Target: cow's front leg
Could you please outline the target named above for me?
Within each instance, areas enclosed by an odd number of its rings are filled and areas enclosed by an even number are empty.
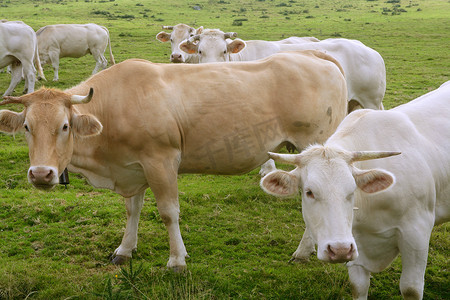
[[[403,230],[401,238],[399,240],[399,248],[401,255],[402,267],[402,271],[400,279],[400,287],[401,293],[404,299],[413,300],[419,300],[423,298],[424,284],[424,276],[426,270],[430,238],[434,220],[431,218],[428,219],[429,224],[420,224],[420,222],[415,222],[413,229],[407,230]],[[414,219],[419,220],[420,216]]]
[[[347,264],[349,278],[351,285],[353,299],[363,300],[368,298],[368,292],[370,284],[370,272],[366,270],[363,266],[351,262]]]
[[[292,255],[292,257],[290,261],[294,261],[299,262],[308,261],[311,254],[315,253],[315,244],[310,234],[308,227],[306,227],[304,233],[297,249]]]
[[[125,202],[127,214],[127,223],[124,235],[121,244],[115,251],[113,255],[114,256],[113,260],[112,260],[114,264],[122,264],[132,257],[132,251],[137,248],[137,240],[138,226],[140,215],[144,200],[145,190],[144,191],[130,198],[126,198]]]
[[[170,247],[170,255],[167,267],[176,271],[180,271],[186,268],[185,258],[188,257],[187,252],[181,234],[179,223],[179,216],[180,210],[179,205],[177,179],[179,158],[178,153],[170,158],[165,157],[160,160],[153,160],[149,168],[145,170],[146,176],[149,184],[155,196],[158,210],[161,217],[168,231]]]

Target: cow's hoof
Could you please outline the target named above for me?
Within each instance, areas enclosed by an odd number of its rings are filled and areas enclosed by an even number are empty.
[[[176,266],[168,268],[175,273],[182,273],[186,271],[187,269],[187,267],[185,266]]]
[[[292,256],[288,263],[305,263],[309,262],[309,257],[296,257]]]
[[[130,258],[125,256],[120,255],[116,255],[113,259],[112,257],[112,263],[116,265],[122,265],[128,262]]]

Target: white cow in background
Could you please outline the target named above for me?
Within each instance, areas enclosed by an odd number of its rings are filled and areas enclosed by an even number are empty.
[[[171,42],[171,46],[172,52],[169,60],[174,63],[199,63],[199,56],[197,52],[189,53],[181,50],[179,45],[183,42],[194,36],[199,35],[203,32],[203,26],[196,29],[186,24],[178,24],[174,26],[164,26],[161,28],[171,30],[173,31],[169,33],[162,31],[156,35],[156,39],[162,42]],[[274,44],[275,49],[278,49],[277,44],[294,44],[308,42],[315,42],[320,41],[314,37],[297,37],[293,36],[277,41],[262,41],[261,48],[267,47],[271,48]],[[227,42],[231,42],[233,41],[227,38]],[[268,56],[268,54],[264,56],[261,56],[261,58]],[[271,51],[270,55],[276,52]]]
[[[36,36],[35,32],[31,27],[20,21],[11,21],[1,20],[0,25],[0,69],[10,66],[11,70],[11,82],[8,88],[3,95],[10,95],[19,82],[21,81],[23,76],[25,80],[25,88],[24,92],[30,93],[34,91],[34,87],[36,78],[36,69],[33,62],[35,62],[40,76],[45,79],[39,58]]]
[[[92,73],[93,74],[97,73],[100,69],[104,69],[107,65],[107,60],[103,55],[109,43],[110,64],[115,64],[114,58],[112,52],[109,32],[106,27],[97,25],[92,24],[68,24],[48,25],[41,28],[36,32],[37,36],[40,57],[42,64],[51,63],[54,70],[54,81],[58,81],[59,59],[65,57],[79,58],[91,52],[96,62],[96,66]]]
[[[184,52],[179,49],[179,44],[183,41],[193,36],[201,33],[203,29],[202,26],[197,29],[185,24],[178,24],[174,26],[162,26],[163,29],[172,30],[172,32],[168,33],[164,31],[159,32],[156,36],[156,39],[162,42],[169,42],[170,40],[172,52],[170,57],[170,61],[174,63],[198,63],[198,54],[188,54]]]
[[[437,89],[408,103],[387,111],[363,110],[356,111],[347,116],[335,132],[323,146],[314,145],[299,154],[271,154],[272,159],[297,166],[292,172],[274,171],[262,179],[261,186],[268,193],[279,196],[296,195],[299,185],[302,190],[302,210],[307,229],[299,247],[293,255],[293,259],[302,259],[307,249],[314,249],[314,243],[318,245],[317,255],[319,259],[330,262],[340,262],[351,261],[347,264],[354,299],[367,299],[370,282],[370,273],[383,271],[401,253],[402,271],[400,282],[400,289],[404,299],[422,299],[430,236],[434,225],[450,221],[450,80]],[[397,156],[373,160],[392,155]]]
[[[300,39],[296,44],[257,40],[245,41],[237,39],[227,43],[226,39],[238,36],[235,32],[225,33],[216,29],[205,29],[202,34],[196,35],[180,44],[180,49],[191,54],[199,54],[199,63],[234,61],[250,61],[260,59],[281,51],[310,50],[317,50],[322,51],[334,57],[343,67],[346,78],[348,90],[349,112],[359,108],[383,109],[382,100],[386,90],[386,73],[384,61],[379,53],[356,40],[343,39],[343,38],[309,42]],[[292,37],[283,41],[289,41]]]

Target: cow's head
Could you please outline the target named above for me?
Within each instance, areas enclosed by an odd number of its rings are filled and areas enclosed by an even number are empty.
[[[190,54],[194,54],[197,53],[199,57],[199,63],[222,62],[229,61],[229,54],[233,53],[237,53],[244,49],[246,45],[245,42],[239,39],[228,40],[237,36],[236,32],[231,32],[225,33],[216,29],[205,29],[202,34],[198,34],[181,43],[179,47],[183,51]]]
[[[88,114],[79,114],[72,104],[88,103],[92,99],[93,93],[92,87],[87,96],[70,95],[59,90],[43,88],[33,93],[18,97],[5,96],[0,105],[12,103],[23,104],[26,108],[20,113],[8,110],[0,110],[0,131],[12,134],[19,131],[24,130],[29,149],[30,167],[28,171],[28,179],[35,187],[43,189],[50,189],[59,183],[59,177],[71,160],[73,149],[74,137],[87,137],[97,135],[102,131],[102,126],[96,117]]]
[[[186,60],[186,54],[180,50],[179,46],[181,42],[202,32],[203,28],[202,26],[196,29],[185,24],[179,24],[174,26],[163,26],[163,29],[172,30],[172,32],[168,33],[164,31],[159,32],[156,36],[156,40],[157,39],[162,42],[169,42],[170,40],[172,52],[170,58],[171,62],[176,63],[184,63]]]
[[[297,193],[299,186],[302,190],[302,211],[305,222],[311,233],[312,237],[318,246],[317,256],[321,260],[334,263],[354,260],[359,255],[352,233],[352,228],[354,205],[354,193],[358,189],[365,193],[377,193],[387,189],[394,184],[395,179],[392,173],[379,169],[361,170],[352,165],[353,162],[386,157],[401,154],[397,152],[349,152],[337,149],[320,146],[311,146],[300,154],[278,154],[270,153],[270,157],[279,162],[297,166],[293,171],[289,172],[278,170],[270,173],[261,179],[261,186],[267,193],[277,196],[289,196]]]

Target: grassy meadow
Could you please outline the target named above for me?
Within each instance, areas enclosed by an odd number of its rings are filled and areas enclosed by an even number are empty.
[[[151,191],[147,192],[140,222],[138,248],[131,265],[120,267],[110,264],[110,256],[121,241],[126,221],[124,202],[120,196],[108,190],[93,189],[80,175],[70,174],[71,184],[65,189],[63,185],[50,192],[37,191],[27,182],[28,150],[23,134],[12,136],[0,134],[0,299],[312,299],[352,299],[345,266],[326,264],[313,257],[306,263],[287,263],[299,242],[304,230],[300,199],[277,199],[267,195],[260,189],[258,170],[242,176],[219,176],[185,175],[179,176],[182,235],[189,255],[187,272],[178,275],[165,269],[169,254],[168,235],[156,208],[155,200]],[[319,0],[202,0],[190,1],[168,0],[137,1],[125,0],[55,0],[33,1],[0,0],[0,19],[22,20],[36,30],[45,25],[63,23],[95,23],[106,26],[110,31],[113,53],[117,63],[133,57],[164,63],[169,63],[170,46],[154,39],[162,25],[186,24],[237,32],[240,38],[275,40],[293,36],[314,36],[320,39],[339,37],[359,40],[378,51],[384,58],[387,71],[387,88],[384,104],[385,108],[391,108],[407,102],[436,88],[450,79],[450,0]],[[450,299],[450,253],[449,223],[434,228],[431,240],[425,283],[424,299]],[[43,66],[48,82],[37,82],[36,89],[42,86],[64,89],[75,85],[89,77],[96,64],[91,55],[79,59],[63,58],[60,63],[59,82],[52,82],[53,72],[50,65]],[[373,275],[368,299],[402,299],[398,288],[402,264],[398,258],[386,271]],[[10,74],[0,73],[0,95],[6,90],[10,81]],[[16,89],[15,95],[19,95],[23,88],[23,82]],[[22,109],[8,105],[9,109]]]

